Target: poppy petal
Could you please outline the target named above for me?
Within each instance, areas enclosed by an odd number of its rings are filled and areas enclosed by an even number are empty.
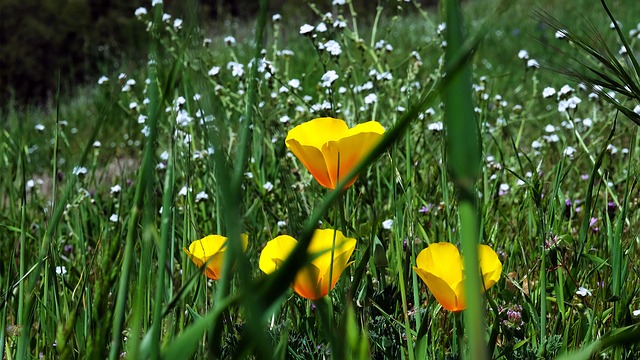
[[[478,245],[478,251],[479,261],[483,279],[485,289],[491,288],[500,278],[502,270],[502,264],[499,259],[498,256],[492,248],[486,245]]]
[[[327,294],[319,285],[320,281],[320,270],[312,264],[308,264],[308,265],[300,269],[296,275],[292,288],[296,293],[305,298],[312,300],[316,300],[323,297]]]
[[[464,303],[459,302],[462,298],[455,291],[461,289],[460,284],[455,284],[455,288],[452,288],[451,285],[441,278],[433,274],[418,267],[413,267],[414,270],[425,283],[435,298],[446,310],[453,311],[459,311],[464,310]]]
[[[296,140],[287,140],[286,144],[292,152],[302,163],[317,181],[323,186],[331,189],[335,188],[331,181],[327,166],[326,161],[320,149],[315,147],[302,145]]]
[[[268,242],[263,249],[259,259],[259,267],[264,273],[269,274],[277,270],[279,264],[285,260],[298,242],[293,237],[286,235],[281,235]]]

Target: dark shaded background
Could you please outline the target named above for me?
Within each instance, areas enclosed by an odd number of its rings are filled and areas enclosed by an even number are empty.
[[[108,74],[116,69],[139,66],[146,59],[147,37],[144,26],[134,15],[135,9],[144,5],[150,12],[151,0],[0,0],[0,94],[0,107],[12,99],[19,105],[40,104],[55,97],[59,73],[62,92],[88,82],[94,82],[102,74]],[[195,13],[199,21],[216,21],[232,19],[251,21],[258,10],[258,0],[175,0],[164,2],[165,11],[176,17],[191,19]],[[295,19],[302,22],[305,18],[312,19],[313,14],[305,2],[293,0],[272,0],[270,6],[270,12],[297,12]],[[359,13],[375,12],[378,1],[354,0],[354,5]],[[321,9],[330,7],[331,0],[315,1]],[[438,0],[423,0],[424,5],[436,3]],[[390,0],[386,3],[396,2],[400,0]]]

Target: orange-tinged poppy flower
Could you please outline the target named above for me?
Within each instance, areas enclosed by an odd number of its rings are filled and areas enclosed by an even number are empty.
[[[373,148],[379,141],[385,130],[378,122],[371,121],[349,128],[343,120],[325,117],[312,120],[297,126],[289,131],[285,141],[286,145],[310,172],[317,181],[323,186],[330,189],[335,189],[338,184]],[[347,183],[345,188],[349,187],[356,181],[357,175]]]
[[[313,258],[310,262],[299,270],[291,286],[296,293],[305,298],[312,300],[316,300],[325,296],[333,289],[342,273],[351,263],[349,259],[355,248],[356,239],[345,237],[341,231],[331,229],[315,230],[307,251]],[[268,242],[260,255],[259,264],[260,269],[267,274],[274,272],[287,258],[298,242],[292,236],[282,235]],[[334,240],[335,235],[335,245],[333,253],[333,267],[331,253]],[[329,282],[331,276],[331,285]]]
[[[432,244],[420,252],[416,259],[416,266],[412,267],[425,283],[436,299],[445,309],[455,312],[464,310],[466,306],[464,296],[464,270],[462,258],[456,246],[450,243],[443,242]],[[481,273],[483,280],[484,289],[490,289],[501,277],[502,265],[496,253],[487,245],[478,245],[478,253]]]
[[[220,279],[222,275],[221,273],[223,265],[224,257],[227,248],[226,243],[228,240],[227,238],[219,235],[210,235],[195,241],[190,244],[189,249],[183,248],[183,250],[198,267],[201,268],[207,263],[207,266],[204,272],[207,277],[214,280]],[[246,250],[248,243],[248,236],[242,233],[241,238],[243,250]]]

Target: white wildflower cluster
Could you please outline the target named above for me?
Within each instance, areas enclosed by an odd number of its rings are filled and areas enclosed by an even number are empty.
[[[518,58],[519,58],[525,61],[526,63],[527,68],[538,69],[540,66],[537,60],[530,58],[529,54],[527,50],[521,49],[518,53]]]
[[[361,85],[355,86],[354,85],[352,89],[355,94],[359,93],[373,89],[374,85],[371,81],[368,81]]]
[[[315,104],[312,105],[310,110],[311,110],[312,113],[316,113],[325,110],[330,110],[333,108],[332,107],[331,103],[326,100],[323,101],[323,102]]]
[[[377,70],[373,69],[369,71],[369,76],[373,78],[378,81],[382,81],[384,80],[389,81],[393,80],[393,76],[392,75],[389,71],[379,72]]]
[[[237,77],[239,78],[244,76],[244,65],[240,63],[233,61],[231,61],[227,63],[226,68],[227,70],[231,70],[231,73],[233,77]],[[213,76],[216,74],[212,75]]]
[[[557,110],[561,113],[571,110],[575,110],[582,101],[579,97],[575,95],[575,89],[566,84],[557,91],[552,87],[545,87],[542,92],[542,96],[545,98],[551,98],[555,95],[557,95],[556,98],[558,105]]]
[[[375,49],[378,50],[384,50],[388,52],[390,52],[394,49],[392,45],[385,40],[383,39],[378,41],[377,41],[374,46]]]
[[[328,53],[333,56],[339,56],[342,52],[341,48],[339,43],[334,40],[330,40],[325,43],[319,43],[318,45],[318,49],[322,51],[326,51]]]

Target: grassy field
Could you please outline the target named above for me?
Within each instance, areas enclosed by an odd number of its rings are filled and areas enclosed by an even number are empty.
[[[640,358],[639,234],[637,140],[640,109],[640,74],[633,55],[639,52],[640,3],[620,1],[608,3],[628,43],[627,52],[601,4],[588,1],[482,1],[466,3],[461,12],[466,27],[457,21],[457,6],[423,9],[410,2],[387,2],[372,15],[355,14],[348,0],[309,6],[316,15],[305,22],[287,14],[261,13],[254,23],[203,27],[162,12],[162,1],[135,12],[151,34],[150,53],[139,68],[110,73],[43,108],[3,108],[0,141],[0,348],[5,359],[233,358],[278,359],[429,359]],[[611,51],[604,60],[617,59],[621,72],[631,76],[612,92],[557,72],[598,70],[603,78],[611,74],[601,59],[594,60],[569,34],[597,40],[594,28]],[[328,117],[342,119],[353,131],[326,124],[307,130],[311,120]],[[315,150],[324,155],[328,168],[318,170],[319,158],[308,159]],[[446,254],[435,243],[452,243]],[[320,178],[324,170],[331,178],[328,185]],[[556,29],[550,16],[564,23]],[[355,173],[358,180],[345,187]]]

